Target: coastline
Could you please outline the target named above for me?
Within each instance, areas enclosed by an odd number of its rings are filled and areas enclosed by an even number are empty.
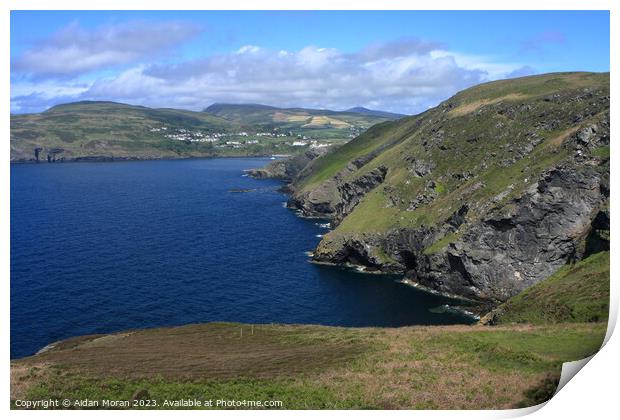
[[[54,162],[49,162],[42,160],[38,162],[34,160],[17,159],[15,160],[11,159],[9,163],[19,165],[25,164],[42,165],[49,165],[67,163],[106,163],[129,162],[152,161],[166,161],[189,160],[214,159],[222,158],[225,159],[231,159],[238,158],[242,159],[246,158],[250,159],[255,158],[271,158],[277,155],[269,154],[258,154],[254,155],[223,155],[201,156],[186,156],[144,157],[109,157],[105,156],[85,157],[81,157],[69,159],[58,160]],[[279,157],[275,157],[275,159],[279,159]]]

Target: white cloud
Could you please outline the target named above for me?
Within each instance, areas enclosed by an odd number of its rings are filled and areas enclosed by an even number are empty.
[[[103,68],[131,63],[144,58],[150,58],[198,34],[201,30],[196,25],[182,22],[151,22],[135,21],[112,25],[105,25],[89,31],[82,29],[78,23],[74,23],[57,32],[49,39],[39,43],[16,58],[12,64],[12,70],[36,79],[68,77]]]
[[[418,113],[465,88],[482,82],[532,70],[516,63],[505,63],[485,57],[466,55],[439,49],[440,45],[416,40],[400,40],[393,43],[374,44],[356,53],[345,53],[336,49],[308,46],[297,51],[272,50],[248,44],[229,54],[221,54],[174,64],[137,65],[116,75],[96,80],[91,86],[75,95],[75,99],[109,100],[160,107],[180,107],[199,110],[215,102],[243,102],[264,103],[279,106],[298,106],[343,109],[355,106],[362,106],[406,113]],[[15,94],[12,101],[19,107],[19,98]],[[26,96],[28,88],[20,90]]]
[[[238,49],[236,53],[239,54],[256,53],[260,51],[260,47],[251,45],[245,45],[247,46],[242,46],[242,47]]]
[[[437,58],[450,57],[454,59],[457,65],[468,70],[478,70],[483,71],[488,79],[495,79],[504,77],[518,69],[523,67],[523,63],[517,63],[503,62],[489,57],[477,55],[472,55],[457,53],[444,50],[434,50],[430,52],[430,57]]]

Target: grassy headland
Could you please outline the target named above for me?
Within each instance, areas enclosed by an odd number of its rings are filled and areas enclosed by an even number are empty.
[[[163,401],[180,399],[221,400],[280,400],[284,409],[352,408],[415,409],[457,409],[508,408],[539,403],[528,397],[552,378],[558,378],[562,362],[582,358],[598,351],[605,333],[604,324],[561,324],[549,326],[505,326],[499,327],[467,326],[383,328],[345,328],[292,325],[249,325],[212,323],[174,328],[152,329],[102,336],[83,337],[66,341],[41,354],[11,362],[12,402],[18,399],[131,400],[137,396],[158,402],[157,408],[166,408]]]

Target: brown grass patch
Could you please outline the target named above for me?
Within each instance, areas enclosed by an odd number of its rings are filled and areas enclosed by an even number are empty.
[[[311,118],[307,115],[295,115],[284,113],[279,111],[274,113],[272,118],[274,122],[305,122],[309,120]]]
[[[288,328],[293,333],[294,329],[290,327],[275,327],[270,325],[244,326],[221,324],[204,324],[162,329],[141,330],[130,333],[83,337],[64,341],[47,351],[23,360],[29,363],[59,365],[68,370],[98,376],[117,376],[135,378],[146,378],[160,375],[166,378],[228,378],[244,376],[258,378],[265,378],[281,376],[294,376],[300,373],[338,365],[354,358],[365,349],[346,342],[339,342],[318,338],[309,342],[297,342],[287,339]]]
[[[559,146],[560,145],[568,138],[581,128],[582,127],[576,126],[578,127],[573,127],[562,132],[562,133],[555,137],[549,140],[549,143],[555,146]]]
[[[330,126],[336,128],[346,128],[350,126],[350,124],[344,121],[338,119],[325,116],[317,116],[311,118],[311,121],[301,127],[308,128],[324,128]]]
[[[29,388],[40,381],[47,373],[48,364],[42,363],[33,363],[11,362],[10,379],[10,396],[11,400],[24,399]]]
[[[529,331],[535,328],[527,325],[505,328],[495,328],[457,325],[441,327],[406,327],[393,329],[377,330],[376,334],[387,344],[387,349],[373,354],[365,361],[362,369],[341,369],[322,372],[316,380],[316,384],[330,384],[343,400],[353,391],[346,384],[363,384],[363,399],[385,409],[410,409],[414,408],[435,409],[482,409],[513,408],[523,400],[524,393],[542,380],[545,374],[533,374],[518,372],[493,371],[480,364],[456,357],[452,348],[432,345],[434,338],[446,333],[464,334],[474,331],[487,331],[512,330]]]
[[[528,98],[531,96],[522,94],[516,93],[518,94],[510,94],[499,97],[498,98],[478,100],[461,105],[455,108],[448,112],[448,115],[454,117],[462,116],[473,112],[477,110],[483,106],[489,105],[497,103],[504,101],[514,101],[523,100]]]

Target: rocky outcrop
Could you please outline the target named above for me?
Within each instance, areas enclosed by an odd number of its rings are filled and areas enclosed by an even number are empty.
[[[426,249],[441,238],[458,230],[465,221],[468,209],[465,204],[440,226],[392,230],[385,234],[352,235],[348,237],[326,238],[318,247],[314,255],[316,261],[367,266],[374,270],[403,273],[405,277],[425,287],[444,293],[480,300],[503,301],[550,275],[562,265],[581,258],[588,252],[608,248],[608,244],[596,232],[608,228],[608,218],[601,208],[608,199],[600,171],[593,167],[574,168],[558,167],[545,173],[520,196],[476,222],[470,223],[466,232],[438,253],[426,253]]]
[[[297,176],[311,161],[324,154],[330,149],[326,147],[324,148],[318,148],[310,149],[299,155],[288,158],[276,160],[262,168],[254,169],[249,169],[245,171],[248,176],[259,179],[278,179],[289,182],[293,181]]]
[[[607,198],[602,192],[600,173],[593,167],[575,168],[560,167],[547,172],[521,196],[471,226],[458,240],[450,244],[446,250],[423,259],[424,265],[409,271],[407,275],[434,289],[480,299],[505,300],[531,285],[549,276],[561,266],[581,258],[584,253],[582,244],[592,229],[592,221]]]
[[[383,182],[387,173],[387,167],[380,166],[355,179],[344,181],[345,176],[352,171],[348,169],[338,174],[335,178],[324,183],[317,188],[300,194],[295,194],[288,200],[288,207],[298,210],[305,217],[327,218],[332,219],[332,225],[336,226],[350,213],[364,196]],[[361,168],[363,163],[358,162]]]

